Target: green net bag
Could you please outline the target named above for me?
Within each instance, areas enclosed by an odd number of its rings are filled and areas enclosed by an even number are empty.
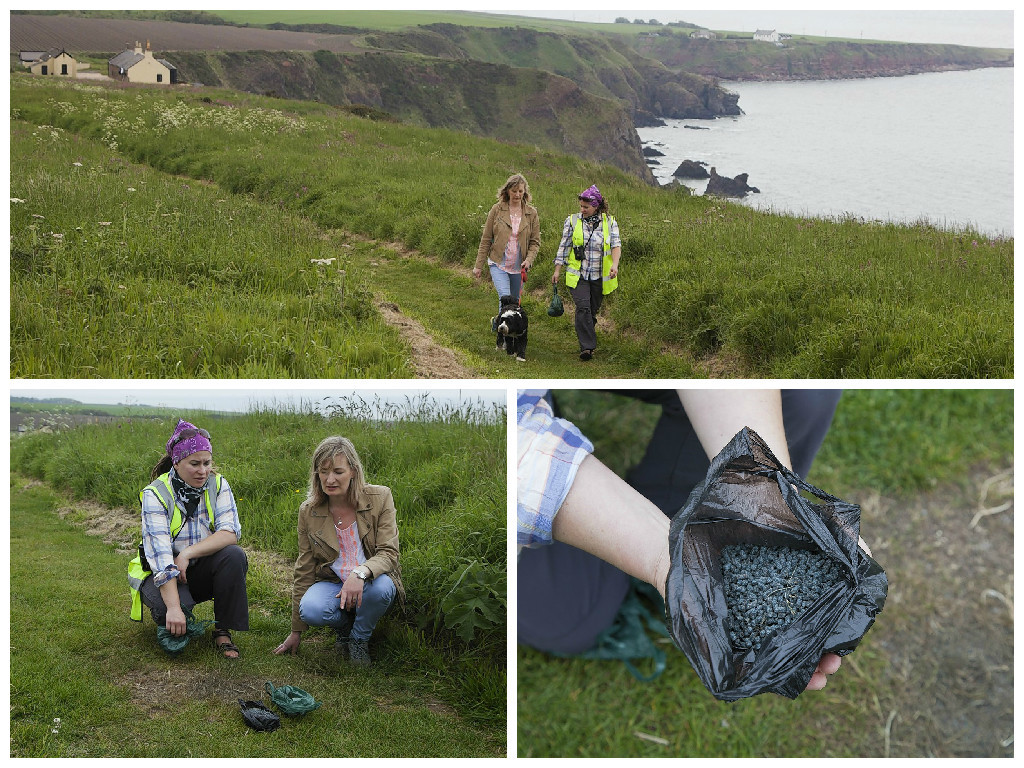
[[[179,636],[172,635],[164,626],[158,627],[157,632],[158,644],[170,655],[174,656],[180,654],[192,638],[203,636],[208,626],[212,624],[213,620],[197,620],[191,612],[185,612],[186,622],[186,632]]]
[[[321,702],[315,701],[312,695],[301,689],[290,685],[276,687],[268,680],[265,685],[265,689],[274,704],[285,714],[291,716],[301,716],[321,706]]]

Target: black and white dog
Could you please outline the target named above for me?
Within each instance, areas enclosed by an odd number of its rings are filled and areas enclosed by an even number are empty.
[[[503,350],[509,355],[514,355],[518,361],[526,361],[527,334],[528,318],[518,301],[510,296],[502,296],[500,300],[501,304],[500,312],[497,318],[497,335],[496,346],[499,351]]]

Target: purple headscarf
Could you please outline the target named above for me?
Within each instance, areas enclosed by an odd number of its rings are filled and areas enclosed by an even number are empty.
[[[205,450],[212,453],[212,445],[208,433],[183,420],[179,420],[174,432],[166,445],[166,451],[171,456],[172,462],[176,464],[182,459],[194,453]]]
[[[599,207],[603,201],[603,197],[596,185],[591,185],[591,186],[579,194],[578,198]]]

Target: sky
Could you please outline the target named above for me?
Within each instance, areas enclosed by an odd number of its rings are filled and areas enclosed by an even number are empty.
[[[1013,11],[867,10],[859,11],[827,10],[685,10],[677,3],[660,9],[646,10],[627,9],[625,5],[606,5],[607,10],[590,10],[584,5],[572,10],[508,10],[504,12],[537,17],[598,22],[612,22],[618,17],[649,20],[653,18],[662,23],[683,21],[719,30],[752,32],[757,29],[774,29],[782,33],[873,39],[920,43],[945,43],[989,47],[1013,48]],[[987,3],[990,8],[999,3]]]
[[[437,405],[456,405],[482,402],[487,409],[491,403],[506,404],[506,393],[504,381],[494,388],[475,387],[469,388],[439,384],[428,389],[422,386],[396,385],[389,382],[371,387],[314,381],[288,382],[247,382],[243,385],[234,380],[183,383],[175,389],[168,388],[170,382],[158,381],[119,382],[115,384],[91,382],[74,383],[41,381],[12,383],[10,397],[50,398],[54,397],[71,398],[86,404],[127,404],[176,407],[191,410],[247,412],[255,406],[288,408],[306,405],[314,406],[325,401],[339,403],[346,397],[360,399],[371,404],[375,402],[404,404],[410,400],[417,401],[423,396]]]

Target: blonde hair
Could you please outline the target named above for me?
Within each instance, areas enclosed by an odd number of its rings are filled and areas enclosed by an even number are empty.
[[[305,511],[327,503],[328,498],[321,486],[318,470],[322,467],[332,465],[335,458],[340,455],[346,459],[353,473],[347,496],[349,502],[355,506],[366,485],[363,466],[354,446],[347,437],[333,436],[325,439],[319,444],[312,457],[310,478],[307,496],[300,506],[300,511]]]
[[[501,188],[497,192],[496,197],[499,202],[509,202],[509,190],[514,187],[521,185],[524,187],[523,203],[530,202],[531,197],[527,180],[522,174],[516,173],[509,177]]]

